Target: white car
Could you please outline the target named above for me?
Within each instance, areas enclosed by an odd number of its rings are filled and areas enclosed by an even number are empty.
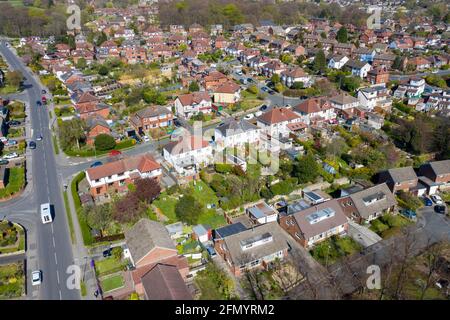
[[[32,272],[32,277],[31,281],[33,286],[35,286],[41,284],[42,280],[42,274],[40,270],[36,270]]]
[[[258,117],[262,115],[264,113],[262,111],[258,111],[254,113],[255,117]]]
[[[254,116],[251,112],[250,114],[248,114],[243,118],[246,120],[250,120],[254,118]]]
[[[149,137],[145,135],[145,136],[142,137],[143,141],[145,142],[149,142],[150,141]]]
[[[14,152],[12,153],[10,153],[3,156],[3,159],[13,159],[18,157],[18,154]]]
[[[431,195],[430,197],[432,201],[439,205],[443,204],[443,202],[442,198],[438,195]]]

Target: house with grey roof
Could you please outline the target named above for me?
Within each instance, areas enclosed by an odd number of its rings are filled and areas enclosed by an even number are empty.
[[[226,261],[232,273],[237,276],[241,276],[245,271],[256,268],[265,268],[269,266],[277,259],[283,260],[287,255],[288,248],[287,239],[279,225],[275,222],[272,222],[256,226],[252,228],[239,231],[226,236],[220,239],[216,239],[214,244],[216,252]]]
[[[394,212],[397,202],[393,194],[385,182],[360,191],[355,192],[347,196],[337,199],[347,217],[361,224],[363,223],[367,223],[387,213]]]
[[[265,202],[261,202],[259,203],[246,209],[246,212],[250,219],[256,224],[263,224],[271,222],[276,222],[278,217],[278,212],[274,208],[270,206]]]
[[[440,161],[435,161],[424,164],[419,168],[419,175],[426,177],[435,183],[439,185],[439,189],[445,190],[450,188],[450,160],[444,160]]]
[[[337,199],[332,199],[288,215],[281,216],[279,222],[281,227],[292,236],[292,238],[305,248],[309,248],[320,242],[325,240],[335,235],[346,235],[348,228],[348,222],[347,217],[344,212]]]
[[[246,143],[254,145],[259,143],[260,139],[260,135],[261,129],[255,125],[243,119],[239,120],[232,118],[218,125],[215,129],[215,141],[219,149],[238,146],[242,146],[246,144]]]
[[[413,191],[413,189],[417,187],[418,183],[418,178],[413,168],[411,167],[404,167],[400,168],[394,168],[380,173],[378,179],[378,183],[386,183],[390,189],[394,194],[400,191],[404,191],[406,192]]]

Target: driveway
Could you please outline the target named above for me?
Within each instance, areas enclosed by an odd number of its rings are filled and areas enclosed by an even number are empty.
[[[382,240],[382,238],[377,234],[365,226],[360,225],[350,220],[349,219],[349,224],[348,235],[365,248],[369,247],[373,245]]]

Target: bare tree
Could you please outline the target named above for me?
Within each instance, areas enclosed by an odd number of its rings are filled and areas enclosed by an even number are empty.
[[[398,238],[398,242],[400,246],[399,250],[400,254],[399,259],[399,271],[398,271],[396,287],[394,293],[394,298],[398,300],[403,296],[404,285],[407,279],[407,275],[408,267],[411,261],[412,251],[414,247],[416,241],[415,236],[412,232],[410,228],[406,228],[402,230],[403,236]]]
[[[441,258],[443,251],[445,247],[445,242],[441,242],[434,245],[428,247],[425,253],[424,252],[425,263],[427,270],[426,278],[425,283],[421,291],[420,300],[423,300],[427,291],[431,286],[434,273],[442,266],[443,261]]]

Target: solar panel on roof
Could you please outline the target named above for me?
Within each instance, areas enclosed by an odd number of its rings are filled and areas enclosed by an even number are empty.
[[[313,192],[305,192],[305,196],[306,195],[311,199],[315,201],[321,200],[323,198],[317,194]]]
[[[240,222],[237,223],[231,224],[221,228],[217,229],[216,230],[216,234],[223,238],[226,237],[239,233],[248,229]]]

